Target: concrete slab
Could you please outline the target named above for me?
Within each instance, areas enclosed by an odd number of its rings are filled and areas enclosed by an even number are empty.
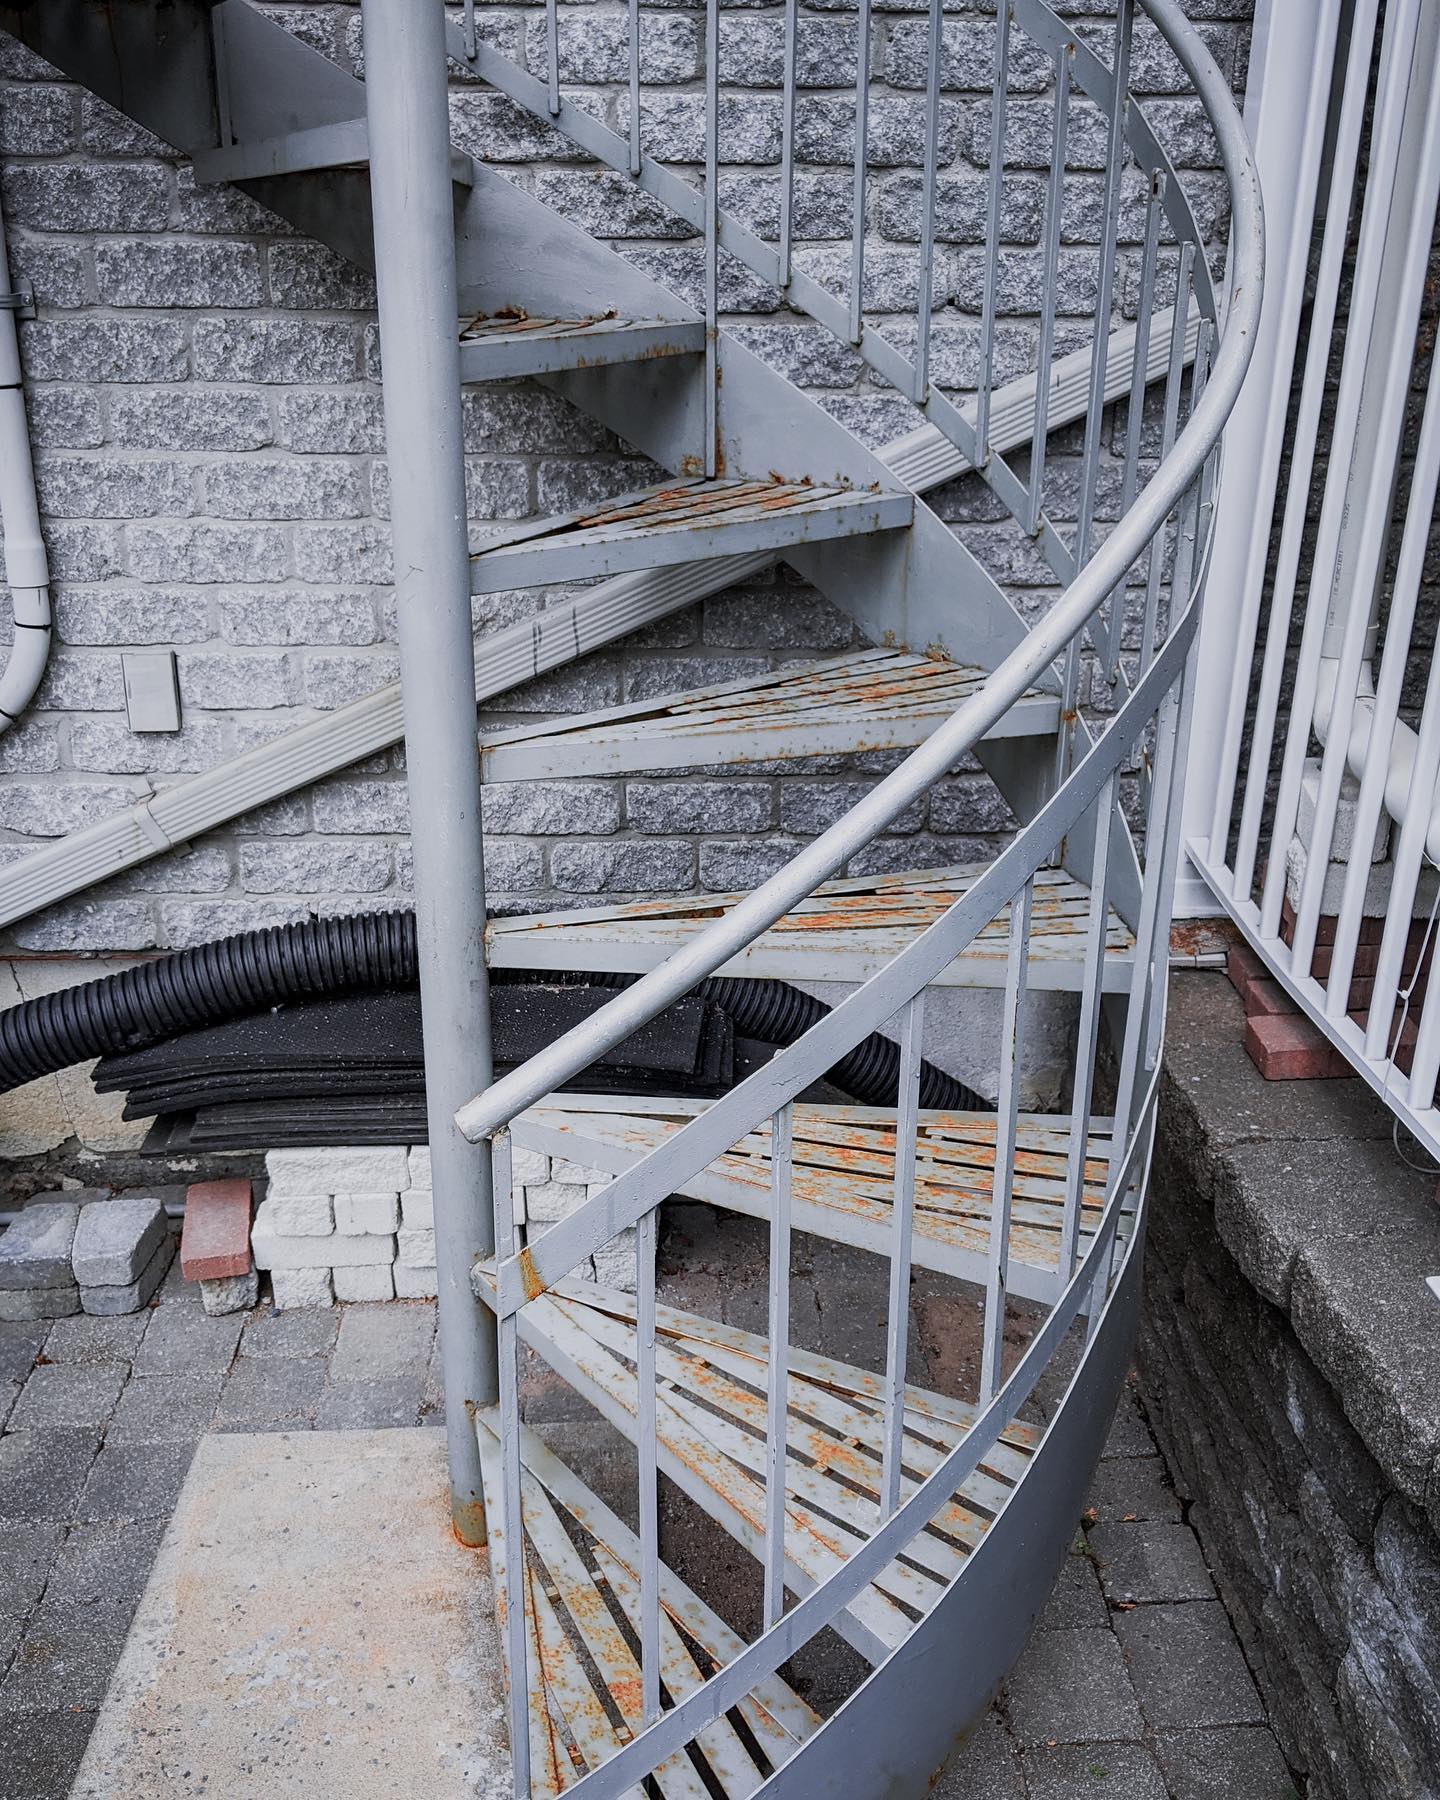
[[[71,1794],[80,1800],[176,1800],[181,1796],[344,1794],[347,1800],[509,1796],[510,1771],[504,1742],[502,1677],[486,1555],[459,1547],[449,1526],[443,1432],[422,1429],[208,1436],[201,1440]]]

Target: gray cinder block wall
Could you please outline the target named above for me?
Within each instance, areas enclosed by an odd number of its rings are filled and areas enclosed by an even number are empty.
[[[24,355],[56,598],[58,644],[47,680],[27,720],[0,740],[0,857],[11,859],[395,677],[382,427],[369,279],[229,188],[197,190],[184,160],[0,35],[0,153],[15,275],[34,284],[38,315],[24,327]],[[488,864],[503,909],[752,884],[845,808],[880,765],[829,759],[797,773],[497,786],[487,795]],[[404,904],[411,879],[400,751],[379,756],[11,928],[7,945],[25,951],[149,950],[318,912]],[[505,697],[503,717],[594,708],[840,650],[857,640],[848,620],[782,570]],[[467,399],[471,505],[477,536],[495,522],[608,497],[652,477],[625,446],[533,385],[476,389]],[[976,380],[994,13],[962,2],[947,23],[952,87],[945,97],[935,353],[941,380],[963,390]],[[699,281],[700,253],[652,203],[580,162],[557,135],[472,83],[454,91],[455,138],[688,295]],[[900,336],[913,330],[925,23],[908,0],[877,9],[868,301]],[[799,261],[845,279],[855,27],[848,5],[802,8],[805,81],[800,108]],[[775,229],[782,11],[727,7],[723,21],[725,203],[764,230]],[[911,426],[912,412],[832,339],[780,310],[778,296],[734,265],[723,270],[723,307],[751,345],[875,442]],[[1021,39],[1013,90],[997,379],[1029,367],[1050,123],[1046,70]],[[986,857],[1011,820],[979,773],[961,770],[869,853],[869,866],[923,866]],[[647,12],[647,144],[662,157],[697,155],[703,12]],[[1219,264],[1227,224],[1210,135],[1174,61],[1142,25],[1134,81],[1186,173]],[[1088,338],[1104,137],[1093,111],[1075,107],[1060,282],[1061,349]],[[1049,604],[1048,574],[976,481],[934,497],[944,514],[1032,612]],[[596,107],[619,118],[625,78],[623,11],[586,5],[564,20],[562,68]],[[184,727],[171,736],[127,729],[120,653],[153,646],[177,652]],[[263,9],[352,67],[360,50],[358,6],[314,3]],[[1195,0],[1191,7],[1224,69],[1244,75],[1249,0]],[[537,59],[539,9],[486,7],[485,29]],[[522,617],[547,596],[516,593],[476,603],[479,631]],[[1108,0],[1073,5],[1078,34],[1107,36]],[[1079,444],[1064,432],[1052,440],[1058,497]],[[1123,256],[1120,306],[1133,306],[1138,249]],[[1140,213],[1132,192],[1125,217],[1137,243]]]

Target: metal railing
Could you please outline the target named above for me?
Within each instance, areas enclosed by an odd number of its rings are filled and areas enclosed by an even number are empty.
[[[1430,0],[1358,0],[1344,40],[1338,4],[1303,22],[1307,81],[1286,79],[1302,21],[1279,16],[1259,103],[1262,152],[1294,165],[1282,273],[1267,299],[1255,388],[1245,397],[1255,419],[1219,498],[1221,529],[1234,522],[1226,652],[1227,689],[1208,800],[1187,848],[1198,869],[1288,995],[1434,1154],[1440,1154],[1440,1010],[1428,990],[1440,872],[1440,679],[1425,571],[1440,474],[1440,390],[1426,309],[1440,181],[1440,9]],[[1332,143],[1327,177],[1320,147]]]
[[[869,0],[860,0],[853,223],[848,292],[835,294],[798,267],[792,250],[798,7],[785,11],[784,146],[777,241],[762,242],[718,206],[717,0],[707,6],[705,164],[694,181],[648,156],[638,108],[641,9],[630,5],[629,129],[617,132],[565,98],[560,81],[559,14],[552,0],[545,17],[547,79],[528,74],[480,39],[471,16],[451,27],[450,52],[704,233],[706,326],[719,330],[715,269],[720,249],[733,254],[858,353],[964,454],[1064,585],[1055,605],[944,726],[778,873],[566,1037],[468,1102],[456,1116],[468,1139],[493,1141],[505,1566],[515,1790],[528,1793],[534,1646],[527,1631],[521,1500],[519,1353],[523,1310],[624,1229],[635,1227],[641,1722],[620,1750],[569,1790],[608,1796],[629,1791],[828,1625],[915,1539],[1033,1396],[1037,1381],[1073,1328],[1095,1349],[1136,1271],[1162,1034],[1170,904],[1179,844],[1178,788],[1193,692],[1190,657],[1210,543],[1218,441],[1250,359],[1261,292],[1262,224],[1256,176],[1227,85],[1174,0],[1143,3],[1201,99],[1218,142],[1233,209],[1233,242],[1225,317],[1184,185],[1127,85],[1135,5],[1119,0],[1109,65],[1040,0],[1011,0],[997,20],[979,387],[964,404],[935,385],[929,354],[930,299],[923,282],[912,357],[864,318]],[[996,860],[942,915],[814,1027],[544,1233],[515,1225],[509,1178],[513,1123],[804,901],[969,752],[1035,682],[1059,671],[1066,706],[1049,793]],[[655,1252],[659,1206],[684,1183],[757,1131],[770,1152],[770,1353],[766,1409],[763,1633],[686,1698],[661,1707]],[[875,1531],[806,1593],[785,1563],[786,1362],[793,1107],[808,1086],[864,1036],[890,1022],[900,1032],[883,1442]],[[913,1485],[901,1475],[909,1266],[914,1234],[920,1045],[926,987],[996,920],[1008,932],[977,1420],[931,1474]],[[1064,860],[1087,880],[1060,1215],[1048,1314],[1015,1369],[1002,1368],[1021,1073],[1038,872]],[[1007,90],[1017,56],[1045,58],[1053,73],[1056,131],[1042,238],[1039,415],[1029,470],[1014,465],[991,441]],[[1107,148],[1091,381],[1074,526],[1047,511],[1045,404],[1056,337],[1055,270],[1065,192],[1065,125],[1073,94],[1106,112]],[[1105,366],[1120,251],[1121,184],[1133,164],[1144,184],[1144,222],[1135,287],[1139,317],[1127,428],[1117,458],[1122,515],[1101,538],[1097,496],[1104,463]],[[945,23],[942,0],[931,0],[929,23],[921,263],[933,258]],[[1082,673],[1096,667],[1113,707],[1098,738],[1078,719]],[[1038,1500],[1039,1466],[1014,1491],[1060,1509],[1051,1526],[1062,1546],[1074,1524],[1065,1480]],[[1155,333],[1170,345],[1146,458],[1146,387]],[[969,1561],[988,1570],[1005,1558],[1012,1498]],[[824,1730],[772,1778],[799,1791]],[[1111,942],[1112,903],[1132,875],[1126,948]],[[1099,1129],[1111,1145],[1096,1205],[1092,1136]],[[1188,378],[1185,325],[1194,312],[1200,327]],[[939,1622],[959,1583],[933,1609]]]

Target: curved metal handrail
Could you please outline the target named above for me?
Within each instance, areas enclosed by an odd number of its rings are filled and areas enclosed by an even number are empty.
[[[1142,0],[1194,84],[1217,138],[1232,197],[1232,254],[1227,315],[1205,389],[1172,449],[1119,523],[1050,612],[941,727],[840,819],[714,923],[570,1032],[460,1109],[456,1122],[470,1141],[482,1140],[568,1081],[723,965],[831,877],[972,748],[1092,621],[1204,468],[1219,439],[1249,366],[1260,309],[1264,248],[1263,208],[1254,161],[1233,96],[1203,41],[1175,0]]]

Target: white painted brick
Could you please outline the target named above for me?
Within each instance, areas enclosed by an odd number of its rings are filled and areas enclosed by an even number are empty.
[[[437,1293],[437,1280],[436,1269],[432,1266],[415,1267],[398,1261],[392,1268],[396,1299],[435,1298]]]
[[[637,1287],[636,1274],[635,1234],[633,1227],[627,1227],[595,1254],[592,1260],[595,1280],[601,1285],[627,1292],[635,1292]]]
[[[266,1159],[271,1194],[355,1193],[396,1192],[409,1184],[407,1151],[402,1147],[288,1149],[269,1152]]]
[[[408,1152],[408,1185],[412,1188],[427,1190],[432,1189],[431,1156],[429,1145],[417,1145],[410,1148]]]
[[[273,1302],[277,1310],[312,1307],[329,1306],[334,1301],[331,1273],[328,1268],[310,1268],[295,1270],[277,1270],[272,1277]]]
[[[555,1158],[552,1165],[551,1176],[556,1183],[574,1183],[588,1186],[608,1183],[613,1178],[610,1172],[601,1168]]]
[[[433,1192],[413,1186],[399,1197],[403,1226],[410,1228],[429,1231],[434,1229]]]
[[[342,1236],[335,1234],[327,1238],[290,1236],[257,1230],[252,1231],[252,1252],[256,1266],[262,1269],[297,1270],[373,1264],[394,1259],[395,1239],[387,1235]]]
[[[551,1163],[549,1156],[540,1152],[515,1146],[512,1151],[512,1176],[515,1183],[521,1186],[539,1185],[550,1179]]]
[[[434,1230],[402,1228],[398,1234],[396,1252],[398,1261],[412,1267],[434,1267],[436,1262],[436,1239]]]
[[[584,1185],[553,1180],[537,1185],[527,1185],[524,1190],[526,1213],[529,1219],[538,1223],[553,1223],[577,1209],[587,1197]]]
[[[274,1195],[273,1188],[257,1209],[254,1222],[254,1230],[275,1235],[323,1237],[333,1233],[335,1223],[331,1197],[327,1194],[301,1194],[297,1193]]]
[[[391,1263],[337,1267],[333,1272],[333,1283],[335,1298],[340,1301],[353,1302],[385,1301],[394,1298],[395,1286]]]
[[[337,1193],[334,1198],[335,1230],[346,1235],[380,1234],[394,1232],[398,1223],[398,1195],[393,1192],[371,1193]]]

